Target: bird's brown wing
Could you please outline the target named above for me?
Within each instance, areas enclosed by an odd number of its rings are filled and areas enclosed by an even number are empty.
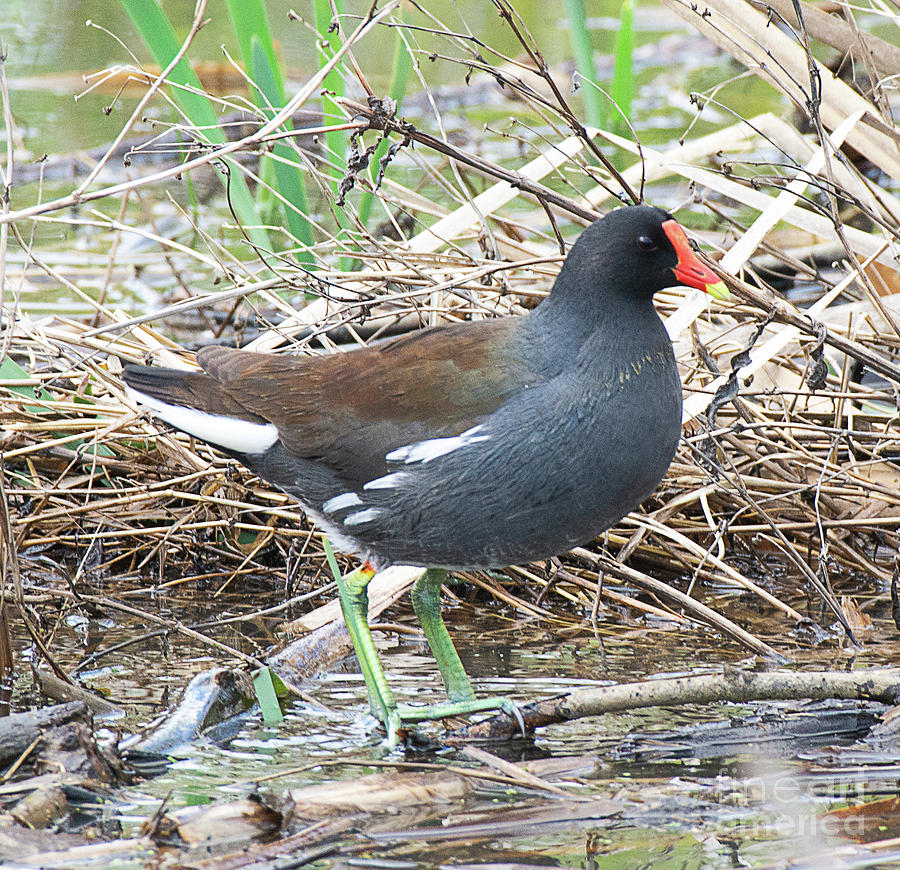
[[[352,352],[321,357],[299,357],[245,352],[221,347],[204,348],[197,356],[201,366],[245,410],[275,424],[286,447],[298,456],[322,462],[348,478],[366,481],[386,470],[386,454],[398,447],[427,439],[454,436],[476,425],[529,383],[540,379],[523,361],[523,349],[516,346],[521,328],[512,317],[495,320],[428,329]]]

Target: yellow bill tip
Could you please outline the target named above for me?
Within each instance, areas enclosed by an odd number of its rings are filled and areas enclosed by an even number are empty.
[[[726,301],[730,300],[732,297],[724,281],[720,281],[713,284],[707,284],[704,291],[711,296],[719,300]]]

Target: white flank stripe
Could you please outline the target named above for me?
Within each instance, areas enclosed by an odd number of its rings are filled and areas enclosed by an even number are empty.
[[[322,504],[322,508],[325,513],[333,513],[344,508],[356,506],[362,504],[360,497],[355,492],[345,492],[328,500]]]
[[[386,459],[390,461],[402,461],[408,464],[421,461],[423,463],[476,443],[489,440],[490,436],[477,434],[483,427],[478,425],[456,436],[444,438],[430,439],[397,448],[386,455]]]
[[[399,471],[372,480],[364,484],[363,490],[396,488],[410,478],[409,472],[403,471]]]
[[[358,525],[366,523],[376,519],[384,513],[383,509],[369,508],[364,510],[355,512],[346,517],[343,521],[344,525],[349,526]]]
[[[213,445],[239,453],[252,454],[261,454],[274,445],[278,438],[278,431],[273,423],[259,424],[222,415],[212,414],[195,409],[163,402],[128,386],[127,393],[132,400],[152,410],[154,414],[177,429]]]

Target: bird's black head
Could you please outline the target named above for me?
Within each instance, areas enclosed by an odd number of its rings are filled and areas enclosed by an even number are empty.
[[[609,299],[649,299],[659,290],[670,286],[687,285],[721,296],[725,288],[718,276],[702,263],[693,252],[682,228],[670,214],[661,209],[645,205],[624,207],[614,210],[587,228],[570,251],[553,291],[555,295],[598,293]]]

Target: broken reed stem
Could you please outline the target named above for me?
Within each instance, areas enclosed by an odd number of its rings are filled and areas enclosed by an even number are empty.
[[[539,701],[519,708],[528,731],[551,724],[592,716],[658,706],[706,705],[714,703],[747,703],[756,701],[845,699],[875,701],[893,705],[900,701],[900,669],[894,668],[800,673],[790,672],[759,673],[729,668],[725,672],[699,676],[668,678],[620,684],[575,691],[565,696]],[[519,726],[511,717],[502,714],[453,732],[451,739],[465,741],[516,736]]]

